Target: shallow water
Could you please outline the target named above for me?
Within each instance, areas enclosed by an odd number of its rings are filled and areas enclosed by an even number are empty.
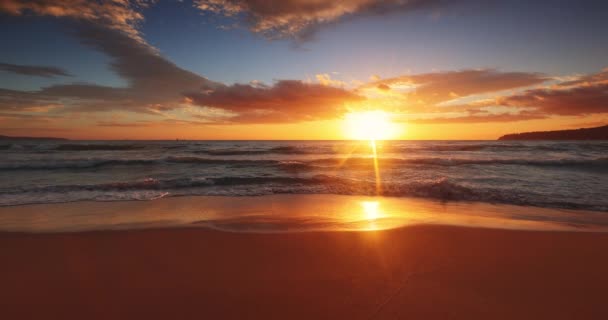
[[[403,141],[377,142],[377,163],[369,142],[333,141],[64,141],[60,142],[0,142],[0,206],[78,201],[149,200],[172,196],[203,195],[247,196],[277,194],[331,194],[428,198],[443,201],[473,201],[583,210],[608,211],[608,142],[436,141]]]

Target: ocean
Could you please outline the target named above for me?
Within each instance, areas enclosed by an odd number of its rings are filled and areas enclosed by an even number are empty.
[[[159,198],[196,195],[247,196],[282,194],[329,194],[427,198],[443,202],[466,201],[599,211],[608,211],[608,141],[570,142],[542,141],[378,141],[375,146],[376,156],[370,142],[360,141],[42,141],[0,142],[0,206],[81,201],[155,200]]]

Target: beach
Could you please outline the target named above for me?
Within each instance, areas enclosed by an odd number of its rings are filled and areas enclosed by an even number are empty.
[[[354,320],[381,319],[444,320],[608,320],[608,28],[608,1],[270,0],[0,0],[0,34],[5,34],[0,55],[0,320],[197,320],[201,319]]]
[[[12,232],[5,231],[0,234],[0,315],[3,319],[362,319],[602,319],[608,318],[604,295],[608,288],[608,233],[567,231],[557,229],[515,230],[441,225],[413,224],[394,228],[351,231],[267,232],[241,232],[213,230],[207,227],[163,226],[150,225],[136,231],[123,226],[117,230]],[[124,209],[140,206],[176,208],[171,202],[124,202]],[[60,205],[2,208],[5,213],[11,210],[59,211]],[[84,208],[86,204],[63,204]],[[89,204],[104,208],[103,203]],[[540,208],[527,208],[532,212]]]

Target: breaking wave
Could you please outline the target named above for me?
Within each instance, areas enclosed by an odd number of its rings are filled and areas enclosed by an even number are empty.
[[[346,167],[350,169],[366,169],[373,165],[373,158],[369,157],[337,158],[327,158],[308,160],[290,160],[236,159],[209,158],[193,156],[169,156],[164,158],[150,159],[82,159],[55,161],[24,161],[0,164],[0,170],[43,170],[66,169],[79,169],[96,168],[108,166],[132,166],[171,164],[229,165],[248,166],[275,166],[289,171],[306,170],[321,170],[325,168]],[[409,159],[393,158],[379,158],[377,162],[385,168],[413,165],[448,166],[483,165],[508,165],[585,168],[592,169],[608,170],[608,157],[589,159],[559,159],[541,160],[521,159],[517,158],[511,159],[490,159],[444,158],[436,157],[434,158],[413,158]]]
[[[423,181],[399,182],[383,183],[379,188],[374,181],[351,179],[327,175],[316,175],[308,178],[302,178],[285,176],[267,177],[233,177],[229,176],[212,178],[198,177],[194,178],[158,179],[149,178],[137,181],[119,182],[100,184],[59,185],[39,187],[20,188],[9,191],[0,192],[0,205],[12,205],[8,202],[3,204],[4,196],[12,194],[31,194],[34,198],[36,194],[60,194],[69,198],[70,193],[94,192],[106,195],[104,200],[122,200],[125,193],[132,192],[136,194],[147,191],[157,191],[150,194],[150,198],[141,200],[152,200],[163,196],[209,195],[248,196],[274,194],[318,194],[363,195],[369,196],[376,195],[395,197],[418,197],[434,199],[442,201],[478,201],[496,203],[604,211],[608,211],[608,207],[600,205],[562,201],[544,201],[540,202],[528,194],[489,188],[475,188],[455,183],[446,178]],[[121,197],[115,199],[107,196],[113,192]],[[74,199],[66,201],[76,201],[82,199]]]

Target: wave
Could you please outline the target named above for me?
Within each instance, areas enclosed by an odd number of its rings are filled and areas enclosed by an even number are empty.
[[[540,145],[532,144],[476,143],[478,144],[434,145],[423,146],[411,145],[393,145],[388,143],[379,147],[386,153],[408,153],[424,151],[429,152],[479,152],[483,151],[488,152],[519,151],[548,151],[563,152],[580,150],[581,151],[608,151],[608,144],[569,144],[565,143]],[[273,147],[275,148],[246,150],[238,149],[204,150],[196,150],[195,153],[219,156],[242,155],[257,155],[272,154],[295,155],[306,155],[340,154],[340,151],[326,146],[308,146],[304,147],[288,146]],[[354,148],[355,153],[370,153],[367,149]]]
[[[435,152],[467,152],[486,151],[491,152],[514,151],[574,151],[578,150],[587,151],[608,151],[608,144],[565,143],[553,144],[499,143],[445,144],[438,145],[436,144],[426,145],[406,144],[408,145],[395,144],[388,142],[380,145],[381,150],[386,153],[408,153],[424,151]],[[331,146],[325,145],[310,145],[306,146],[281,146],[263,149],[242,149],[234,148],[203,150],[192,151],[195,153],[220,156],[241,155],[253,155],[274,154],[295,155],[316,154],[320,155],[325,154],[337,154],[341,153],[340,149],[335,149]],[[368,149],[363,145],[358,146],[354,144],[353,148],[348,148],[350,152],[355,151],[355,153],[369,153]]]
[[[379,186],[373,181],[359,180],[327,175],[317,175],[307,178],[282,176],[268,177],[242,177],[230,176],[210,178],[203,177],[166,179],[164,180],[151,178],[137,181],[117,182],[101,184],[61,185],[15,189],[8,191],[0,192],[0,197],[9,195],[46,194],[45,199],[49,199],[49,194],[56,194],[68,198],[71,192],[82,196],[82,192],[91,192],[105,195],[104,200],[112,200],[107,194],[115,194],[122,200],[129,191],[138,194],[142,191],[155,191],[149,200],[161,196],[203,195],[251,196],[273,194],[328,194],[403,197],[418,197],[449,201],[472,201],[546,207],[608,211],[608,206],[586,203],[578,203],[556,200],[548,200],[544,197],[529,193],[520,193],[515,190],[506,191],[501,189],[485,188],[475,188],[455,183],[446,178],[431,180],[383,183]]]
[[[414,158],[410,159],[392,158],[378,158],[378,165],[384,168],[396,167],[410,165],[454,166],[475,165],[510,165],[560,167],[600,167],[608,170],[608,157],[604,158],[586,159],[557,159],[539,160],[521,159],[517,158],[509,159],[485,159],[445,158]],[[374,166],[374,159],[370,157],[362,158],[358,157],[352,158],[332,158],[311,160],[306,162],[300,161],[286,161],[281,163],[282,167],[305,170],[307,169],[312,170],[322,168],[345,167],[351,169],[359,167],[365,168]]]
[[[170,156],[165,158],[143,159],[85,159],[61,161],[56,162],[52,161],[17,162],[0,164],[0,170],[43,170],[66,169],[83,169],[96,168],[108,166],[127,166],[132,165],[136,166],[147,165],[164,165],[173,163],[178,164],[185,164],[189,163],[194,164],[225,165],[249,165],[253,166],[268,165],[273,165],[281,162],[277,160],[263,160],[231,159],[225,159],[203,158],[191,156]]]
[[[12,152],[39,153],[76,152],[91,151],[110,151],[155,150],[159,152],[182,152],[212,156],[238,156],[275,155],[312,155],[367,154],[369,150],[365,143],[339,144],[321,144],[283,145],[272,147],[266,147],[247,145],[235,145],[222,148],[212,143],[192,143],[160,141],[156,142],[136,143],[66,143],[62,144],[50,143],[13,143],[0,145],[0,150],[6,150]],[[441,154],[478,153],[499,154],[505,152],[537,152],[541,151],[554,152],[608,152],[608,143],[536,143],[516,142],[502,143],[498,142],[456,143],[424,143],[383,142],[377,147],[385,154],[402,154],[437,153]]]
[[[535,143],[515,142],[517,143],[510,142],[508,143],[482,143],[460,144],[425,145],[417,146],[408,145],[404,146],[397,146],[393,147],[389,145],[387,149],[395,152],[430,151],[436,152],[481,151],[497,152],[506,151],[575,151],[579,150],[584,151],[608,151],[608,143],[583,143],[577,142],[572,143],[566,142],[541,144]]]
[[[251,149],[247,150],[237,149],[230,149],[208,150],[197,150],[193,152],[195,153],[204,154],[217,156],[244,155],[251,155],[274,154],[284,154],[288,155],[309,154],[324,154],[328,152],[320,149],[302,148],[291,146],[279,146],[271,148],[263,149]]]
[[[135,145],[129,144],[131,145],[115,144],[62,144],[55,147],[54,150],[61,151],[117,151],[132,150],[143,149],[145,145]]]
[[[206,158],[191,156],[170,156],[165,158],[156,160],[160,162],[173,163],[213,164],[222,165],[270,165],[279,163],[279,160],[265,160],[243,159],[226,159],[210,158]]]
[[[368,170],[374,166],[373,157],[330,158],[296,161],[290,161],[255,159],[233,159],[211,158],[192,156],[170,156],[161,158],[145,159],[81,159],[62,161],[23,161],[0,164],[0,170],[43,170],[66,169],[85,169],[109,166],[186,164],[244,166],[254,167],[259,166],[274,166],[287,171],[307,171],[340,168],[358,170]],[[589,159],[558,159],[534,160],[517,158],[503,159],[436,158],[412,158],[408,159],[396,158],[378,158],[378,164],[385,169],[409,166],[455,166],[478,165],[510,165],[552,167],[573,168],[583,168],[597,170],[608,170],[608,157]]]
[[[146,165],[160,163],[156,160],[150,159],[129,159],[125,160],[115,159],[83,159],[81,160],[55,161],[33,162],[25,162],[7,163],[0,165],[0,170],[44,170],[67,169],[81,169],[96,168],[104,166],[123,165]]]

